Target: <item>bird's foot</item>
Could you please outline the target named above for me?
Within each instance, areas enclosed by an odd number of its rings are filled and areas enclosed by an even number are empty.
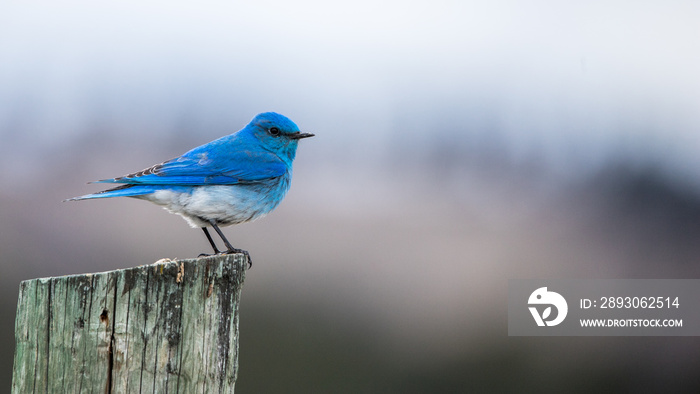
[[[249,270],[252,266],[252,260],[248,251],[240,249],[232,248],[228,250],[221,253],[224,254],[232,254],[241,253],[245,255],[248,261],[248,268]]]
[[[245,255],[248,261],[248,268],[249,270],[252,266],[252,260],[248,251],[240,249],[236,249],[234,248],[223,252],[219,251],[216,253],[211,254],[203,253],[199,254],[198,257],[206,257],[224,255],[241,253]]]

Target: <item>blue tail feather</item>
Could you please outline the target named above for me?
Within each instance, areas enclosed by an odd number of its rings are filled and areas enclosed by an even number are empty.
[[[133,197],[152,193],[163,188],[161,187],[150,185],[140,185],[126,184],[115,188],[95,193],[72,198],[63,201],[75,201],[100,198],[123,197]]]

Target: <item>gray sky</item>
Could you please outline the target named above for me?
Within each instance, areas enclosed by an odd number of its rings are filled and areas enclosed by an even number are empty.
[[[644,2],[600,1],[577,4],[552,1],[334,2],[311,1],[293,2],[257,1],[232,4],[228,2],[123,2],[108,5],[89,2],[9,2],[0,4],[0,129],[3,164],[26,161],[26,153],[74,146],[89,134],[112,133],[121,138],[163,138],[189,127],[204,135],[196,144],[238,129],[258,111],[276,110],[324,136],[325,150],[362,149],[363,155],[382,157],[400,135],[404,145],[416,148],[443,140],[497,138],[517,159],[537,155],[558,168],[596,165],[617,154],[668,161],[698,180],[700,159],[700,33],[697,24],[700,6],[694,1]]]

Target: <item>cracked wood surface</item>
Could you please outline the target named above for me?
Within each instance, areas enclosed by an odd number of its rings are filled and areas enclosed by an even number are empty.
[[[151,265],[101,273],[29,280],[21,283],[15,327],[16,344],[12,390],[16,393],[232,393],[238,370],[238,307],[247,261],[244,255],[236,254],[185,260],[162,260]]]

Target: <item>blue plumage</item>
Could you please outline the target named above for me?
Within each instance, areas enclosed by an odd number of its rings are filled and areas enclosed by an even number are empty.
[[[92,194],[72,198],[67,201],[114,197],[130,197],[142,199],[158,204],[173,213],[181,215],[192,227],[202,227],[216,254],[220,253],[207,230],[207,226],[214,228],[229,249],[222,253],[229,253],[242,251],[232,247],[218,227],[232,225],[254,220],[270,212],[281,202],[289,188],[292,176],[292,166],[299,139],[314,136],[308,133],[301,133],[295,123],[280,114],[269,112],[257,115],[247,126],[237,132],[193,149],[179,157],[129,175],[93,182],[121,184],[115,188]]]

